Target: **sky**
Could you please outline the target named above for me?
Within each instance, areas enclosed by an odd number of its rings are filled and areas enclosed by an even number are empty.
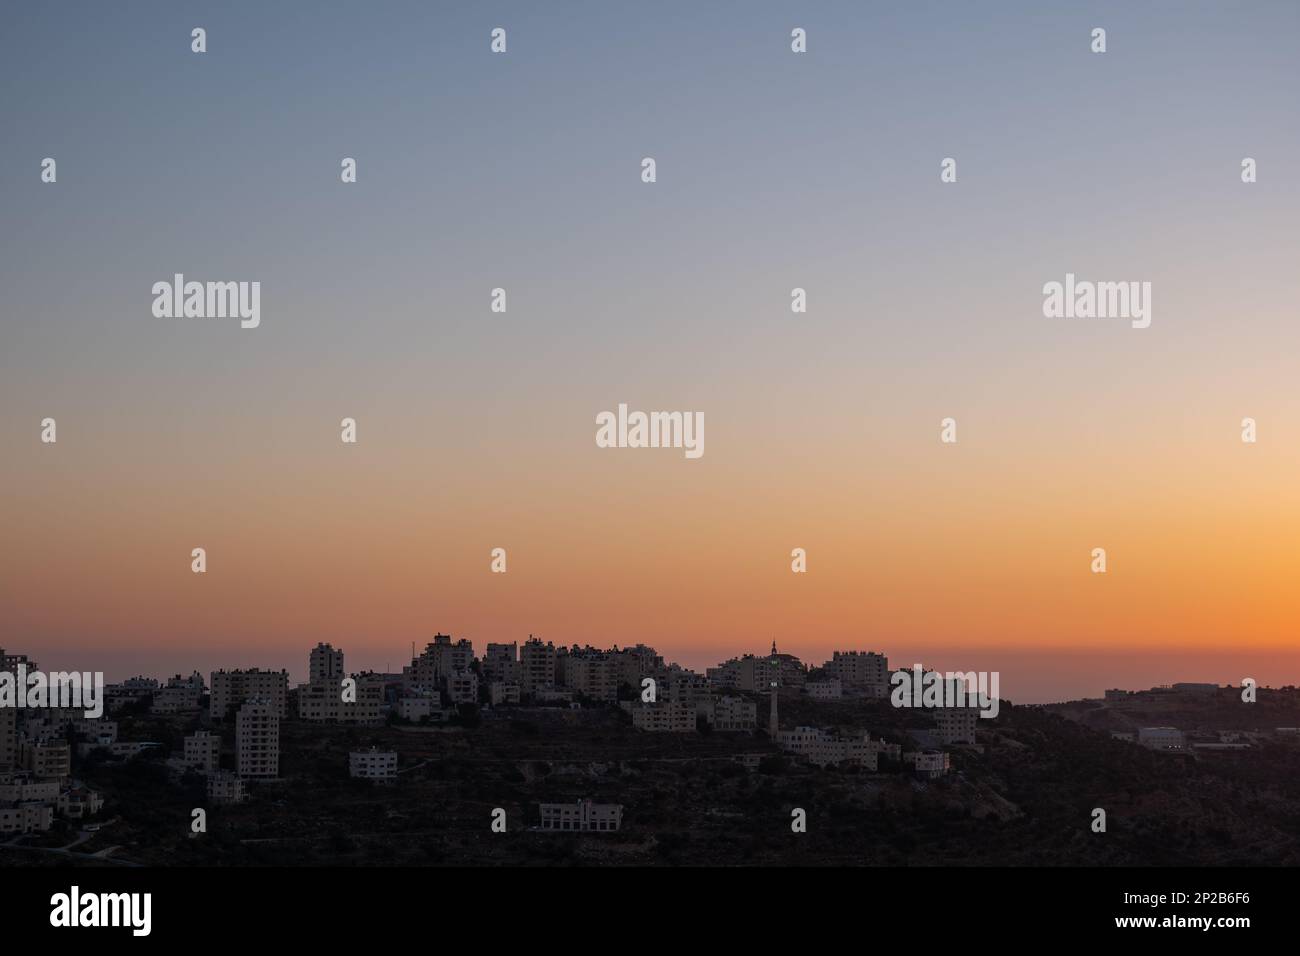
[[[1298,372],[1300,7],[1293,3],[558,3],[188,4],[11,4],[0,37],[0,646],[55,666],[127,675],[269,665],[305,678],[308,649],[322,639],[345,649],[349,668],[397,668],[438,630],[472,640],[651,645],[697,669],[771,644],[818,664],[835,649],[881,650],[897,664],[1002,670],[1005,697],[1032,703],[1181,680],[1300,682],[1300,393]],[[261,321],[154,317],[152,286],[178,272],[190,279],[261,282]],[[703,412],[706,450],[597,448],[595,416],[618,407]],[[1043,284],[1065,278],[1152,283],[1152,321],[1043,317]],[[342,418],[357,419],[358,442],[340,442]],[[357,183],[340,182],[342,158],[357,159]],[[191,29],[207,29],[207,53],[191,53]],[[808,312],[791,313],[792,288],[807,289]],[[507,30],[507,53],[490,52],[492,28]],[[1107,29],[1107,52],[1090,52],[1092,28]],[[1257,160],[1258,182],[1241,182],[1242,157]],[[1242,418],[1257,419],[1258,442],[1241,442]],[[807,30],[807,53],[790,51],[792,28]],[[939,181],[943,158],[957,160],[957,182]],[[507,549],[507,574],[489,569],[495,547]],[[945,417],[957,420],[957,443],[939,441]],[[57,443],[40,441],[43,418],[57,420]],[[807,573],[791,572],[794,547],[807,549]],[[495,287],[507,289],[507,312],[489,310]],[[191,573],[194,547],[207,550],[207,572]],[[641,182],[642,158],[655,158],[657,182]],[[57,182],[41,182],[43,158],[57,160]],[[1107,573],[1090,571],[1096,547],[1107,549]]]

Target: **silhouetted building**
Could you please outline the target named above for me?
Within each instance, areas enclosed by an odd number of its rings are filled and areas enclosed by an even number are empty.
[[[576,804],[544,803],[539,805],[542,831],[592,831],[611,832],[620,830],[623,807],[618,804],[596,804],[589,800],[579,800]]]
[[[280,739],[280,717],[273,704],[265,699],[250,699],[239,709],[236,719],[236,758],[238,775],[242,778],[276,778],[279,774]]]
[[[184,763],[189,767],[203,773],[209,773],[219,769],[221,737],[203,729],[184,738]]]
[[[521,691],[524,695],[535,696],[540,690],[554,688],[556,684],[557,650],[550,642],[544,643],[530,636],[529,640],[519,647]]]
[[[346,676],[344,669],[344,652],[340,649],[335,649],[328,643],[319,643],[316,647],[311,650],[309,657],[309,682],[340,681]]]
[[[396,782],[398,760],[397,753],[393,751],[381,751],[373,747],[366,751],[354,751],[349,754],[349,773],[352,778],[367,779],[375,782],[386,783]]]
[[[240,707],[252,697],[266,701],[280,719],[287,718],[288,673],[284,670],[276,671],[250,669],[246,670],[216,671],[211,676],[210,718],[215,721],[223,721],[232,707]]]
[[[831,660],[826,663],[824,669],[829,676],[839,680],[843,689],[865,692],[868,697],[883,698],[889,696],[891,675],[886,655],[874,652],[852,651],[834,651]]]

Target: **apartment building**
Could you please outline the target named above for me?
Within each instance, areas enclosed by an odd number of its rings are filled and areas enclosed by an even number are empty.
[[[449,701],[454,705],[478,703],[478,676],[471,670],[460,670],[448,674],[446,678],[446,691]]]
[[[1138,743],[1152,750],[1171,751],[1184,750],[1186,745],[1185,737],[1182,731],[1170,726],[1140,728],[1138,732]]]
[[[618,680],[618,664],[608,653],[589,647],[579,648],[575,646],[561,658],[561,684],[575,693],[592,700],[611,702],[617,700]]]
[[[943,707],[934,709],[933,714],[937,727],[940,741],[945,744],[974,744],[976,740],[976,731],[979,721],[980,709],[975,707]]]
[[[889,696],[891,675],[886,655],[874,652],[852,651],[834,651],[831,660],[824,665],[828,675],[839,680],[843,689],[865,692],[868,697],[885,698]]]
[[[247,797],[244,782],[236,773],[224,770],[217,770],[207,776],[207,784],[206,788],[208,800],[214,805],[242,803]]]
[[[41,779],[29,772],[0,773],[0,802],[9,804],[31,802],[44,802],[53,803],[57,798],[60,788],[59,781],[52,779]]]
[[[740,697],[725,695],[715,701],[712,714],[711,725],[715,731],[726,732],[753,732],[757,727],[757,704]]]
[[[463,639],[453,642],[451,636],[439,633],[435,635],[433,642],[427,644],[425,650],[403,670],[403,679],[407,688],[429,690],[442,689],[448,676],[458,671],[471,671],[474,659],[472,643]]]
[[[0,804],[0,833],[11,834],[18,834],[47,831],[52,827],[54,814],[53,807],[48,804],[35,802],[26,802],[12,805]]]
[[[0,708],[0,771],[11,770],[17,766],[19,759],[17,731],[17,713],[14,708]]]
[[[450,713],[443,709],[440,695],[434,694],[410,696],[401,698],[398,702],[398,714],[402,719],[413,722],[418,722],[426,718],[432,721],[441,721]]]
[[[795,656],[778,652],[774,641],[770,654],[761,657],[749,654],[729,660],[707,671],[708,678],[720,687],[751,692],[768,692],[775,683],[780,690],[802,689],[808,675],[805,665]]]
[[[237,772],[241,778],[275,778],[279,775],[280,725],[280,713],[273,702],[263,699],[250,699],[241,706],[236,715],[236,756]]]
[[[345,696],[344,677],[327,677],[318,679],[298,687],[296,695],[298,718],[305,721],[320,723],[346,723],[364,726],[376,726],[382,723],[385,686],[381,678],[373,675],[355,675],[355,700],[350,689]]]
[[[680,701],[662,700],[652,704],[637,702],[630,708],[634,727],[639,730],[649,732],[692,733],[697,730],[697,721],[695,708],[689,704]]]
[[[117,711],[128,705],[141,703],[151,698],[160,688],[159,682],[155,679],[136,676],[120,683],[105,685],[105,711],[110,712]]]
[[[857,766],[873,771],[877,770],[880,747],[867,736],[840,736],[816,727],[800,726],[793,729],[777,732],[777,744],[784,750],[802,757],[816,766],[844,765]]]
[[[378,750],[373,747],[366,751],[354,751],[349,754],[349,773],[352,778],[365,779],[381,783],[391,783],[396,781],[398,760],[396,752]]]
[[[512,642],[508,644],[502,643],[488,643],[482,662],[483,675],[490,681],[518,684],[520,680],[520,664],[517,644]]]
[[[615,679],[617,684],[626,684],[634,688],[640,689],[642,679],[646,677],[656,677],[667,671],[663,658],[653,648],[643,644],[638,644],[631,647],[619,649],[616,645],[609,653],[615,668]]]
[[[336,681],[341,681],[346,675],[344,668],[344,652],[340,649],[335,649],[328,643],[319,643],[311,651],[309,655],[309,683]]]
[[[165,685],[154,693],[151,708],[153,712],[161,714],[176,714],[200,710],[201,699],[207,688],[201,675],[196,672],[188,677],[177,675],[169,679]]]
[[[71,777],[71,748],[67,742],[47,740],[23,745],[25,767],[35,776],[62,780]]]
[[[210,773],[217,770],[220,764],[220,749],[221,739],[219,735],[203,730],[201,730],[184,738],[184,761],[187,766],[203,773]]]
[[[98,792],[82,786],[76,786],[63,791],[58,795],[56,804],[58,812],[61,816],[71,819],[78,820],[95,815],[102,809],[104,802],[102,795]]]
[[[716,688],[707,678],[690,671],[675,670],[661,674],[658,678],[658,696],[662,699],[681,703],[690,706],[696,714],[709,720],[713,719],[717,698]],[[635,689],[639,694],[641,690],[640,685],[636,685]]]
[[[946,774],[950,768],[950,757],[948,753],[936,750],[929,749],[920,751],[911,751],[903,754],[903,761],[905,765],[911,766],[916,776],[925,779],[936,779]]]
[[[539,805],[541,830],[551,832],[559,831],[580,832],[612,832],[620,830],[623,808],[620,804],[598,804],[588,800],[579,800],[576,804],[544,803]]]
[[[282,720],[287,717],[288,672],[283,670],[277,671],[251,669],[247,670],[216,671],[211,676],[210,718],[215,721],[224,721],[233,708],[239,709],[247,700],[256,698],[265,701],[274,711],[277,717]]]
[[[519,647],[521,692],[525,695],[534,696],[541,690],[555,688],[557,681],[557,650],[551,642],[543,644],[540,640],[531,637]]]
[[[842,682],[837,678],[825,679],[827,680],[811,681],[806,683],[804,689],[810,698],[818,700],[833,700],[842,698],[843,694]]]

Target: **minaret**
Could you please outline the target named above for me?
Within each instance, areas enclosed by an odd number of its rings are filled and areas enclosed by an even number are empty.
[[[769,728],[769,737],[775,742],[778,732],[778,710],[777,689],[778,685],[777,676],[778,659],[775,639],[773,641],[771,655],[770,705]]]

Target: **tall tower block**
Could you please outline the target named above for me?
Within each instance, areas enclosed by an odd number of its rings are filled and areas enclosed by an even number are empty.
[[[775,741],[778,733],[778,698],[777,691],[778,683],[777,679],[778,663],[776,643],[773,639],[771,654],[770,705],[769,728],[769,737]]]

